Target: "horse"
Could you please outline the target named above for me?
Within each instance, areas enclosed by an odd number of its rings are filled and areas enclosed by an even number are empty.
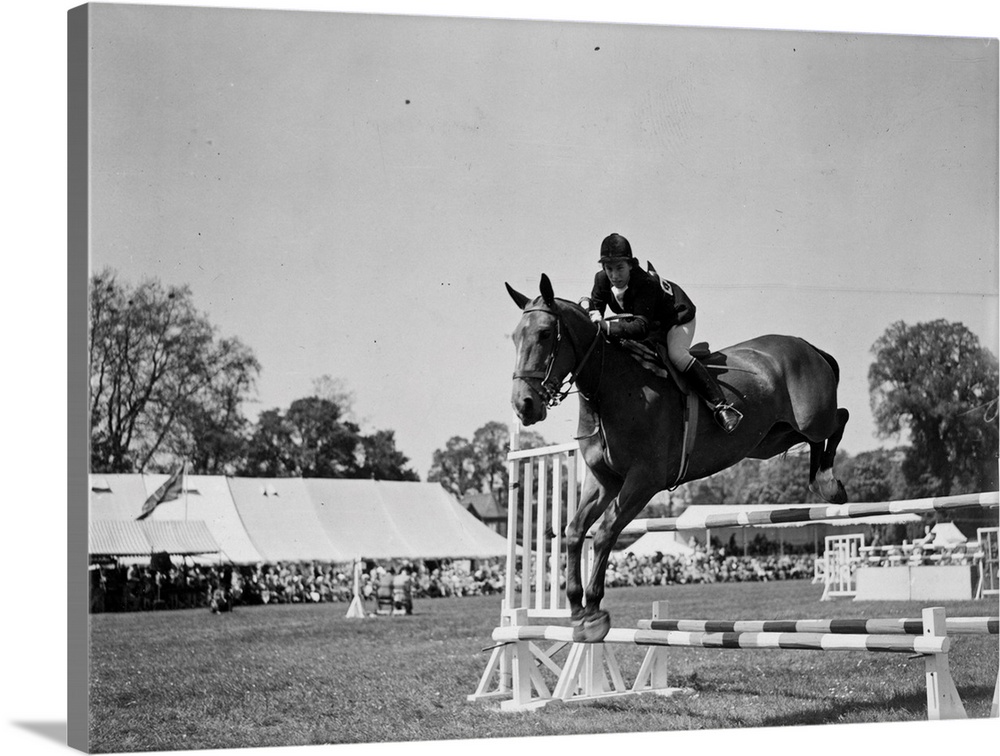
[[[745,417],[730,436],[715,423],[707,407],[700,402],[690,455],[682,454],[686,395],[674,380],[654,374],[594,325],[585,310],[574,302],[556,298],[549,278],[542,273],[538,297],[531,299],[504,284],[522,314],[513,336],[516,354],[511,403],[524,427],[543,421],[549,409],[567,396],[575,383],[580,402],[578,437],[581,454],[588,469],[580,496],[580,507],[565,531],[568,555],[566,587],[575,641],[601,642],[611,627],[610,615],[601,608],[610,551],[621,533],[657,492],[708,476],[747,458],[768,459],[806,442],[810,450],[809,490],[831,504],[846,502],[846,490],[833,474],[834,459],[850,413],[836,404],[840,368],[833,357],[797,336],[763,335],[711,353],[703,361],[716,375],[728,399]],[[585,592],[581,576],[581,556],[586,534],[602,514],[607,514],[594,535],[593,570]]]

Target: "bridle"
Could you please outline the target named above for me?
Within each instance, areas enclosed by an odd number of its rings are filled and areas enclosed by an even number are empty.
[[[549,408],[554,408],[569,395],[580,373],[592,354],[597,344],[602,339],[602,332],[598,327],[593,340],[581,359],[577,347],[567,329],[564,329],[563,319],[558,310],[548,307],[537,306],[524,308],[523,313],[542,312],[556,319],[556,331],[555,344],[546,359],[544,370],[513,372],[513,379],[525,381],[529,387],[538,394]],[[562,378],[553,377],[553,372],[562,343],[564,330],[567,332],[567,340],[573,353],[574,367]],[[528,379],[536,379],[540,381],[538,389],[530,383]]]

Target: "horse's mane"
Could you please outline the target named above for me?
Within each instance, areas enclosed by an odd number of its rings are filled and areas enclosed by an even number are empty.
[[[571,310],[580,313],[586,314],[586,312],[578,302],[572,301],[557,297],[554,297],[554,303],[567,307]]]

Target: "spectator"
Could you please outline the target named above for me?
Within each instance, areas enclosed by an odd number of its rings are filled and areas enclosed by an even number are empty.
[[[411,615],[413,611],[412,590],[412,581],[410,575],[410,568],[404,565],[392,579],[392,602],[394,614],[401,613],[407,615]]]

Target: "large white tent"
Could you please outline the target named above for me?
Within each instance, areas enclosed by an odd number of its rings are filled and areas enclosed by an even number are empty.
[[[217,545],[223,559],[236,563],[291,561],[351,561],[358,558],[399,559],[485,558],[505,556],[508,542],[465,510],[451,494],[435,483],[341,479],[249,478],[198,475],[184,477],[181,496],[157,506],[143,524],[199,522]],[[143,544],[132,525],[142,510],[143,502],[167,479],[166,475],[96,475],[91,475],[90,512],[92,541],[99,536],[105,550],[117,542],[132,553]]]

